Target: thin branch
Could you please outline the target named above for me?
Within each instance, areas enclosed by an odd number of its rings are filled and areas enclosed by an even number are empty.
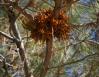
[[[0,59],[0,63],[3,63],[3,61],[5,58],[1,53],[0,56],[2,59]],[[6,62],[5,64],[9,67],[13,67],[14,66]]]
[[[8,3],[0,3],[0,6],[11,5]]]
[[[2,68],[4,68],[5,72],[4,77],[10,77],[8,70],[8,67],[12,67],[8,62],[7,64],[6,59],[1,53],[0,56],[2,59],[0,59],[0,61],[2,64]]]
[[[88,55],[81,59],[74,61],[66,63],[64,63],[61,65],[49,67],[49,69],[51,69],[61,67],[68,65],[74,64],[85,60],[90,57],[94,56],[95,55],[99,55],[98,53],[96,53],[94,54]]]
[[[0,31],[0,35],[1,35],[7,38],[8,39],[13,40],[11,41],[15,41],[15,39],[9,35],[4,32]]]
[[[86,42],[93,43],[99,45],[99,42],[91,40],[89,40]]]

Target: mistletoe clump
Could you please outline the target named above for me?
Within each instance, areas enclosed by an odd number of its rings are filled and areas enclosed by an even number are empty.
[[[32,38],[37,41],[39,40],[46,41],[44,40],[49,39],[53,36],[52,35],[57,38],[60,39],[64,40],[62,39],[68,39],[69,34],[70,30],[70,26],[67,24],[68,20],[68,17],[64,14],[65,13],[61,11],[56,19],[56,16],[55,18],[53,11],[51,10],[41,10],[43,11],[36,13],[38,14],[33,17],[35,18],[29,19],[31,18],[27,18],[24,16],[21,17],[21,22],[22,20],[23,26],[24,28],[29,30],[30,32],[31,30],[31,38]]]

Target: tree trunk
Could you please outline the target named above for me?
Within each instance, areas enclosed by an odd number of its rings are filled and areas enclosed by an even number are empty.
[[[25,77],[30,77],[30,74],[28,70],[28,65],[26,60],[25,53],[24,45],[21,39],[20,34],[16,25],[15,24],[16,16],[15,18],[14,12],[9,9],[8,11],[8,15],[11,29],[13,33],[13,35],[14,35],[17,40],[18,38],[18,41],[16,41],[17,48],[19,48],[19,53],[21,60],[23,64],[23,66]]]
[[[52,55],[52,49],[53,43],[52,45],[53,41],[53,37],[51,35],[51,38],[46,40],[46,54],[45,59],[43,65],[43,67],[41,71],[40,77],[45,77],[46,73],[47,73],[49,64],[50,64],[50,60]]]
[[[40,77],[45,77],[47,73],[49,64],[50,64],[50,60],[53,52],[52,53],[53,40],[53,36],[52,38],[53,34],[52,34],[51,38],[46,40],[46,54],[45,59],[43,65],[43,67],[40,74]],[[67,12],[71,6],[72,2],[74,1],[72,0],[54,0],[55,4],[54,11],[53,9],[54,15],[52,15],[56,18],[58,18],[60,11]],[[69,2],[69,3],[68,4],[68,2]]]

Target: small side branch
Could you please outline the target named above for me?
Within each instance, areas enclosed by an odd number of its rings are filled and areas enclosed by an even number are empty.
[[[8,66],[11,66],[7,64],[9,63],[6,63],[6,58],[2,55],[0,53],[0,57],[3,59],[0,59],[0,62],[3,64],[1,64],[3,69],[5,70],[5,73],[3,77],[10,77],[8,70]]]
[[[53,66],[48,69],[51,69],[61,67],[68,65],[74,64],[85,60],[89,58],[90,57],[97,55],[99,55],[98,53],[93,54],[89,55],[88,55],[81,59],[79,59],[75,61],[65,63],[61,64],[63,65]]]
[[[12,40],[12,41],[16,40],[14,38],[4,32],[0,31],[0,35],[1,35],[7,38],[8,39]]]

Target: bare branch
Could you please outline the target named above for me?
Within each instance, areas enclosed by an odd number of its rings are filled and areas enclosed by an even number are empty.
[[[81,59],[74,61],[66,63],[64,63],[61,65],[49,67],[49,69],[51,69],[61,67],[68,65],[74,64],[85,60],[89,58],[90,57],[97,55],[99,55],[98,53],[96,53],[94,54],[88,55]]]
[[[8,70],[8,66],[12,67],[10,64],[6,63],[6,58],[2,55],[0,53],[0,57],[3,59],[0,59],[1,64],[2,62],[2,67],[4,68],[5,72],[4,77],[7,77],[5,76],[9,77],[10,76]]]
[[[0,35],[1,35],[7,38],[8,39],[12,40],[12,41],[16,40],[14,38],[7,34],[1,31],[0,30]]]
[[[23,42],[21,38],[20,33],[17,27],[17,24],[15,23],[16,19],[15,13],[13,11],[11,7],[4,6],[6,11],[8,15],[10,26],[11,29],[13,33],[13,36],[19,40],[20,41],[17,41],[15,42],[18,48],[19,48],[19,52],[23,66],[24,72],[25,77],[30,77],[30,74],[28,69],[28,65],[26,59],[24,46]],[[6,0],[3,0],[1,1],[6,3]]]
[[[89,41],[85,41],[93,44],[99,45],[99,42],[98,42],[91,40],[87,40]]]
[[[2,59],[0,59],[0,63],[3,63],[3,61],[5,58],[1,53],[0,56]],[[14,66],[6,62],[6,64],[8,67],[12,67]]]
[[[19,41],[16,42],[17,47],[19,48],[19,52],[21,59],[21,60],[23,64],[24,71],[25,77],[30,77],[30,74],[28,70],[28,65],[26,59],[25,53],[24,44],[21,38],[20,33],[18,29],[16,24],[15,23],[16,18],[14,12],[12,10],[8,9],[8,14],[10,25],[14,35]]]
[[[0,3],[1,6],[10,5],[9,3]]]

